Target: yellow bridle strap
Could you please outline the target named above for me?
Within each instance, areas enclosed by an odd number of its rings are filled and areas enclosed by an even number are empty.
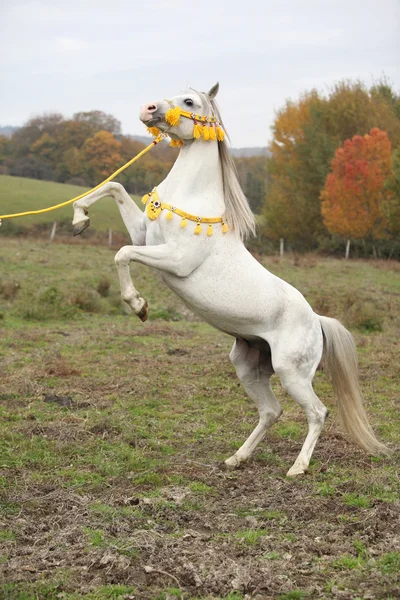
[[[166,100],[172,107],[165,113],[165,121],[172,127],[176,126],[179,124],[181,116],[193,120],[194,124],[193,132],[193,136],[196,140],[202,137],[206,140],[217,140],[221,142],[225,139],[225,133],[222,128],[216,117],[211,117],[199,115],[191,112],[185,111],[178,106],[173,106],[172,101]],[[171,143],[171,145],[182,145],[178,142]],[[152,128],[155,135],[157,128]]]
[[[225,233],[228,231],[228,226],[224,221],[223,217],[202,217],[191,214],[172,205],[160,201],[157,190],[155,188],[153,191],[143,197],[142,202],[147,205],[146,208],[146,213],[150,220],[156,220],[164,209],[168,211],[166,219],[171,220],[174,213],[182,218],[181,227],[182,228],[187,226],[187,220],[197,223],[194,233],[197,234],[201,233],[201,223],[208,224],[207,235],[211,236],[213,232],[212,229],[212,224],[222,223],[222,232]]]
[[[216,117],[211,117],[203,116],[193,113],[187,112],[189,111],[183,111],[181,108],[180,111],[181,116],[200,122],[216,123],[217,121]]]
[[[93,188],[82,194],[74,198],[59,204],[43,209],[29,211],[18,213],[4,215],[0,215],[0,224],[2,219],[14,218],[23,216],[39,214],[49,212],[70,204],[82,198],[99,189],[99,188],[113,179],[119,174],[135,162],[142,156],[157,145],[166,135],[161,132],[149,145],[138,154],[106,179]]]

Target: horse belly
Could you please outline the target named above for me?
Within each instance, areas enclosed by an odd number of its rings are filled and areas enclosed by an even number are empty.
[[[232,335],[259,334],[261,330],[266,332],[275,329],[278,325],[291,302],[290,295],[287,288],[293,288],[266,270],[254,260],[254,264],[241,265],[213,264],[203,265],[188,277],[182,279],[162,273],[162,277],[167,285],[172,289],[195,314],[210,324]]]

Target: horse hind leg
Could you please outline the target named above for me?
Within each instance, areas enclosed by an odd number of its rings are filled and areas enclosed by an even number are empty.
[[[251,434],[241,447],[237,450],[235,454],[226,460],[225,463],[228,467],[238,467],[241,463],[246,461],[252,455],[259,444],[264,438],[270,426],[277,421],[282,413],[281,407],[270,386],[270,378],[273,373],[272,367],[261,351],[250,347],[246,341],[237,338],[230,354],[230,358],[236,370],[238,376],[247,393],[256,404],[259,414],[259,423]]]
[[[312,387],[311,379],[307,378],[296,372],[287,372],[283,373],[279,373],[282,385],[296,403],[298,403],[305,411],[308,423],[308,433],[301,450],[296,460],[287,473],[287,477],[291,477],[303,474],[307,471],[312,454],[319,437],[322,431],[325,420],[328,415],[328,410],[315,393]]]

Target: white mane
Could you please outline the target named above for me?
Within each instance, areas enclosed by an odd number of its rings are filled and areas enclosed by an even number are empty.
[[[251,235],[255,235],[256,223],[254,215],[244,194],[239,183],[238,178],[237,171],[226,141],[218,142],[219,154],[222,170],[225,207],[225,211],[224,218],[230,229],[235,231],[239,235],[241,239],[245,239]],[[215,100],[211,100],[207,94],[197,92],[203,101],[220,123],[228,138],[225,127],[223,124],[219,110]]]

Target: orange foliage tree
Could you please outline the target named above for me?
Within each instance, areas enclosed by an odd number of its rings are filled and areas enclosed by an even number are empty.
[[[92,183],[98,183],[109,176],[117,167],[122,166],[121,148],[121,144],[114,138],[113,134],[107,131],[99,131],[92,137],[87,139],[82,147],[81,154],[82,158],[87,165],[90,178]]]
[[[331,163],[331,170],[326,179],[325,185],[321,193],[321,211],[324,223],[330,232],[348,238],[377,240],[387,236],[387,220],[385,214],[385,197],[389,192],[384,186],[385,180],[391,175],[391,144],[386,132],[374,127],[368,136],[355,136],[344,143],[343,147],[338,148]]]

